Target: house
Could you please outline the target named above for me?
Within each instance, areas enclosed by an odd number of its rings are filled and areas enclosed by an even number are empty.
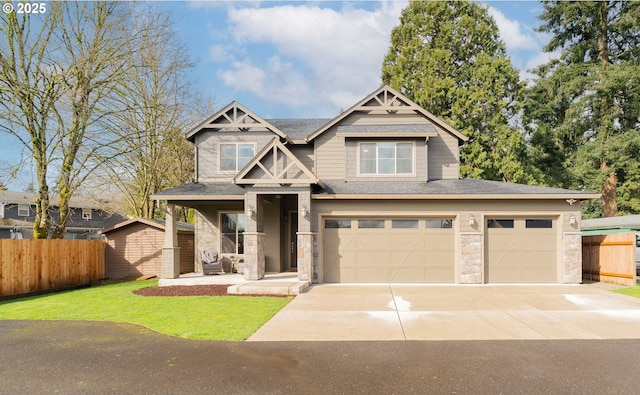
[[[257,281],[268,272],[295,271],[300,280],[316,283],[356,282],[461,283],[579,283],[582,277],[581,264],[580,201],[600,197],[587,192],[472,179],[459,179],[460,147],[468,138],[391,87],[384,85],[333,119],[264,119],[234,101],[186,133],[186,138],[195,145],[195,182],[157,193],[154,198],[167,201],[167,236],[163,252],[163,277],[174,278],[179,274],[179,252],[175,236],[175,204],[196,209],[195,238],[196,255],[203,249],[215,249],[225,256],[234,255],[245,258],[244,278]]]
[[[162,249],[165,232],[164,221],[153,220],[138,218],[132,218],[104,229],[100,232],[105,238],[107,244],[105,261],[107,277],[112,279],[133,278],[144,276],[162,276]],[[176,223],[178,243],[180,250],[180,273],[194,272],[194,224],[182,223]]]
[[[99,238],[98,231],[104,228],[125,220],[126,217],[109,208],[108,202],[98,202],[78,197],[73,197],[70,202],[71,210],[67,223],[65,239],[90,239]],[[33,193],[2,190],[0,194],[0,238],[9,239],[33,239],[33,224],[37,207],[35,203],[37,195]],[[52,204],[50,212],[53,222],[58,218],[58,205]],[[57,196],[51,196],[51,203],[57,202]]]

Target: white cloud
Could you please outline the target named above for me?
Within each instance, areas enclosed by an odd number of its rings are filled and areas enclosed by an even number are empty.
[[[532,29],[523,26],[519,21],[509,19],[499,10],[490,6],[488,8],[488,13],[494,18],[499,30],[501,39],[505,42],[507,49],[511,51],[526,50],[537,50],[541,48],[541,45]]]
[[[319,106],[325,109],[323,114],[312,114],[316,116],[334,116],[339,108],[347,108],[364,95],[379,86],[382,62],[388,49],[391,30],[399,23],[398,17],[406,2],[385,2],[377,5],[372,10],[360,9],[347,5],[337,10],[308,4],[275,6],[263,8],[231,8],[228,12],[229,31],[239,48],[235,56],[242,60],[233,62],[230,67],[218,73],[227,85],[236,90],[246,91],[291,106]],[[263,51],[266,46],[271,53],[252,54],[250,50]],[[219,49],[211,49],[215,53],[219,53]],[[266,56],[269,60],[260,62]]]

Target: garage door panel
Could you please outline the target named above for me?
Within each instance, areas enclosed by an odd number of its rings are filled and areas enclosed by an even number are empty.
[[[557,219],[535,219],[521,218],[494,221],[488,218],[485,224],[486,238],[486,282],[495,283],[516,283],[557,282]],[[492,226],[509,225],[509,221],[513,227],[496,228]]]

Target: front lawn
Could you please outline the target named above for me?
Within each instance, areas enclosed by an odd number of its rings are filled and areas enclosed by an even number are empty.
[[[138,324],[159,332],[179,337],[196,339],[241,341],[246,339],[289,302],[293,298],[268,297],[226,296],[217,297],[207,296],[149,297],[134,295],[133,290],[157,285],[157,280],[123,282],[58,293],[0,301],[0,320],[87,320],[121,322]]]

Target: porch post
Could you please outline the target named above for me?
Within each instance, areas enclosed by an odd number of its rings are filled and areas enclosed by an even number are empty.
[[[263,215],[262,199],[259,199],[257,193],[253,191],[248,191],[245,195],[245,231],[243,235],[244,241],[244,257],[245,263],[244,274],[245,280],[259,280],[265,277],[264,235],[262,231],[263,223],[262,219]]]
[[[311,202],[311,194],[310,190],[298,192],[298,220],[297,243],[297,272],[299,280],[303,281],[314,282],[314,270],[313,272],[314,257],[317,256],[315,241],[315,233],[311,232],[311,222],[312,214],[310,200]]]
[[[162,250],[162,278],[175,278],[179,277],[180,271],[180,247],[178,247],[178,242],[176,222],[175,211],[175,204],[167,203],[164,239],[164,244]]]

